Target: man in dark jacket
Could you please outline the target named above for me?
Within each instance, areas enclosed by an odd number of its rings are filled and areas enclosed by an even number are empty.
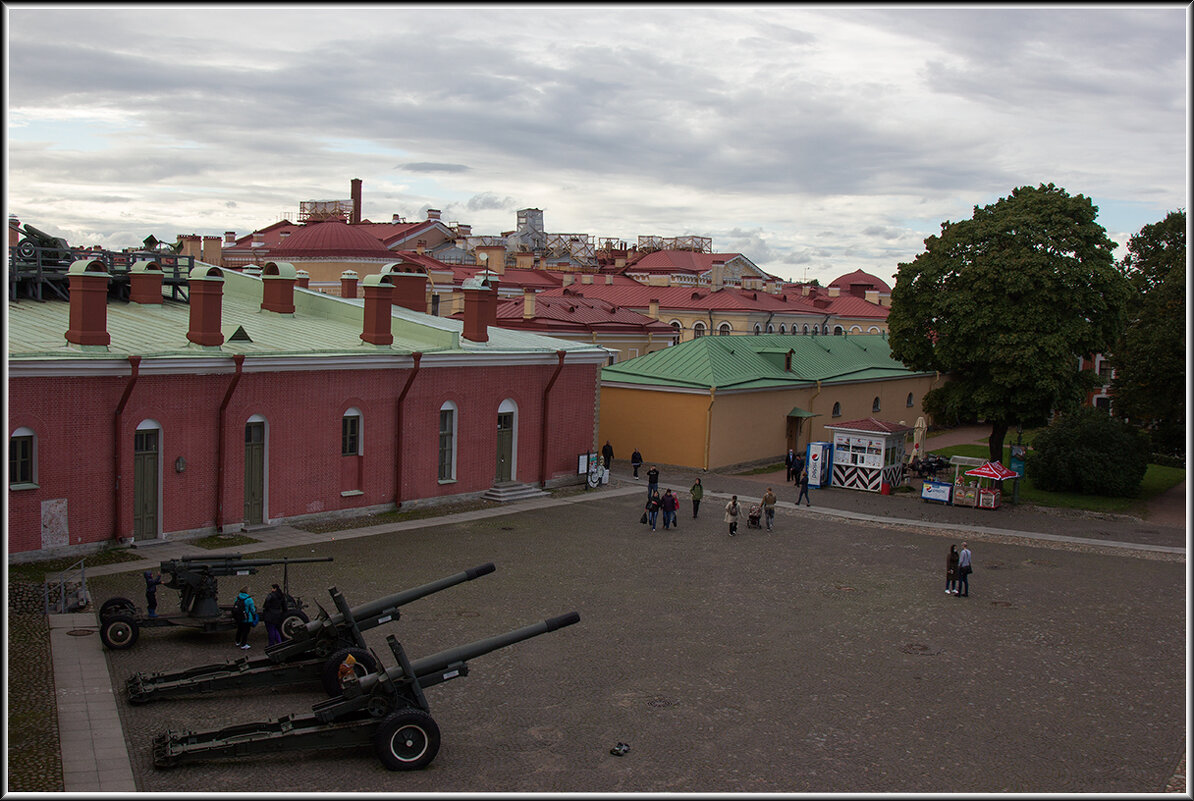
[[[601,451],[604,468],[609,469],[611,465],[614,454],[612,447],[608,439]]]
[[[266,629],[268,638],[268,645],[279,643],[283,640],[281,629],[282,622],[284,618],[285,606],[284,595],[279,585],[275,583],[263,604],[261,617]]]

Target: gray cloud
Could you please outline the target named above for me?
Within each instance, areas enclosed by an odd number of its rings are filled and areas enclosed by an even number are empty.
[[[394,168],[410,172],[424,172],[433,173],[437,172],[450,173],[459,173],[466,172],[470,169],[466,165],[446,163],[424,162],[411,162],[395,166]]]

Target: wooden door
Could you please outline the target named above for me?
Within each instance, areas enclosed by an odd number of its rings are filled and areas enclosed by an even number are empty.
[[[496,453],[496,482],[508,482],[513,478],[511,474],[513,451],[514,415],[512,411],[498,414],[497,444]]]
[[[265,426],[264,422],[253,422],[247,424],[245,428],[244,519],[247,524],[260,524],[264,522],[264,499],[265,445],[264,440]]]
[[[158,430],[144,430],[135,432],[133,487],[134,491],[133,536],[135,540],[152,539],[158,537]]]

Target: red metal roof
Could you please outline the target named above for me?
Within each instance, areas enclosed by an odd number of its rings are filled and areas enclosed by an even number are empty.
[[[275,248],[271,249],[270,256],[274,259],[324,257],[375,257],[392,259],[394,255],[375,237],[358,226],[353,226],[341,221],[327,221],[301,226]]]
[[[662,250],[644,254],[633,260],[626,268],[629,272],[670,273],[679,272],[702,273],[711,270],[714,260],[730,261],[743,254],[737,253],[705,253],[683,250]]]
[[[885,282],[875,276],[858,269],[853,272],[843,275],[831,282],[829,286],[839,287],[844,291],[849,291],[853,285],[865,285],[869,288],[884,293],[890,293],[891,289]]]
[[[548,295],[542,293],[535,295],[535,316],[529,320],[524,319],[524,301],[515,299],[498,303],[497,316],[501,326],[547,331],[556,330],[641,332],[645,333],[668,334],[674,332],[671,326],[628,309],[620,307],[602,300],[575,296]]]

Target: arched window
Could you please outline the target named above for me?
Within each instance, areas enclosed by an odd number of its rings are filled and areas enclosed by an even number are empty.
[[[704,336],[706,328],[703,322],[698,321],[693,324],[693,334],[694,338]]]
[[[840,402],[835,402],[832,408],[832,417],[836,418],[841,416],[841,406]]]
[[[857,325],[853,325],[849,330],[850,333],[861,333],[861,327]]]
[[[670,324],[677,336],[678,341],[682,336],[682,325],[680,321],[676,320],[672,320]]]
[[[441,406],[439,413],[438,468],[438,481],[443,482],[454,481],[456,477],[457,408],[453,402],[447,400]]]
[[[839,336],[844,334],[844,330],[842,326],[836,325],[833,330],[833,335]]]
[[[781,323],[779,329],[779,334],[783,335],[784,334],[786,333],[786,328],[785,324]]]
[[[760,323],[755,323],[753,328],[753,332],[756,336],[760,334],[762,330]]]
[[[881,408],[880,407],[880,399],[877,395],[873,401],[872,408],[872,412],[875,413],[880,412]]]
[[[802,333],[806,336],[809,332],[809,328],[808,324],[803,324]]]
[[[342,417],[342,456],[358,456],[363,454],[362,417],[359,409],[352,407],[345,411]]]
[[[822,325],[821,333],[824,335],[828,335],[829,333],[829,327],[827,323],[826,323]]]
[[[880,333],[880,329],[878,327],[874,326],[870,326],[868,330],[868,333],[875,334]]]
[[[718,335],[723,336],[729,336],[732,332],[732,328],[731,324],[727,322],[724,322],[719,325],[718,330]]]
[[[907,396],[906,403],[906,407],[911,408],[914,406],[914,400],[913,393],[910,392]]]
[[[9,462],[9,478],[10,488],[34,488],[37,484],[37,439],[33,430],[27,427],[18,427],[10,437]]]
[[[766,329],[768,334],[774,333],[774,327],[772,324],[768,324]]]

